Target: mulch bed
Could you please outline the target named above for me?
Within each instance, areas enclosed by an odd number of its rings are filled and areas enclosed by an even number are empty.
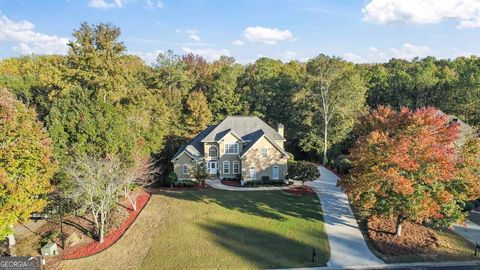
[[[137,197],[137,211],[135,212],[129,208],[128,210],[130,214],[126,220],[124,220],[121,226],[111,231],[105,238],[103,243],[96,242],[92,242],[86,245],[75,247],[71,249],[66,251],[63,255],[63,259],[76,259],[90,256],[100,252],[106,249],[116,242],[125,232],[135,220],[150,199],[150,194],[144,191]]]
[[[240,182],[239,181],[231,180],[221,180],[221,183],[224,185],[229,186],[236,187],[240,186]]]
[[[436,248],[440,246],[440,241],[437,235],[433,229],[423,226],[419,224],[407,221],[403,222],[402,230],[402,234],[400,237],[396,237],[396,220],[375,217],[371,217],[368,221],[368,234],[374,245],[377,250],[386,255],[393,256],[418,255],[425,254],[432,254]]]
[[[292,194],[301,195],[313,195],[315,194],[314,190],[310,187],[306,186],[295,186],[297,187],[292,187],[288,189],[285,189],[284,191]]]

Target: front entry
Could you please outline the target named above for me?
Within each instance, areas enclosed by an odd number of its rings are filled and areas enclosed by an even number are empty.
[[[207,166],[208,170],[211,175],[216,175],[218,170],[218,161],[209,161]]]

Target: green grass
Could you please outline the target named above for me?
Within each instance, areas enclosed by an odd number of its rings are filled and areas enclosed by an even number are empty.
[[[325,265],[329,258],[329,248],[319,201],[315,195],[303,196],[293,195],[280,191],[233,192],[212,189],[199,191],[163,192],[156,195],[162,197],[158,206],[166,210],[162,228],[144,237],[155,237],[142,263],[142,269],[243,269],[305,267]],[[316,250],[317,254],[314,264],[311,260],[313,246]]]

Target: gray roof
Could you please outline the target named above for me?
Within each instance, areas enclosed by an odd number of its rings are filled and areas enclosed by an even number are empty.
[[[217,126],[215,125],[211,125],[213,126],[208,126],[205,130],[201,132],[187,143],[182,146],[176,153],[173,157],[172,161],[179,156],[182,152],[186,151],[187,153],[188,154],[196,158],[199,157],[203,156],[204,149],[203,148],[203,143],[200,141]]]
[[[208,126],[207,128],[179,149],[172,159],[172,161],[185,151],[186,153],[195,158],[202,157],[204,152],[203,142],[217,141],[223,138],[227,134],[231,132],[245,141],[250,141],[246,146],[241,154],[245,153],[254,143],[264,135],[271,139],[273,144],[276,141],[285,141],[285,138],[279,134],[276,130],[271,127],[259,118],[255,116],[229,116],[217,125]]]
[[[220,123],[207,135],[202,140],[202,142],[217,141],[223,137],[229,130],[233,131],[240,136],[244,140],[252,140],[251,136],[255,132],[260,130],[264,132],[270,138],[275,141],[285,141],[285,138],[280,135],[276,130],[271,127],[258,117],[254,116],[229,116]]]

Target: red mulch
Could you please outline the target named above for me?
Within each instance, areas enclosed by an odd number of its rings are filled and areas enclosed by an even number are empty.
[[[100,252],[106,249],[116,242],[124,233],[130,226],[135,220],[150,199],[150,194],[144,191],[137,197],[137,211],[135,212],[129,208],[128,210],[130,213],[129,217],[125,220],[120,227],[113,230],[105,238],[103,243],[96,242],[92,242],[86,245],[82,246],[66,251],[63,255],[63,259],[76,259],[90,256]]]
[[[235,187],[237,187],[241,184],[240,183],[239,181],[231,180],[221,180],[221,183],[224,185]]]
[[[396,229],[396,220],[376,217],[371,217],[368,221],[368,234],[377,250],[387,255],[396,256],[430,254],[434,251],[436,247],[440,246],[440,241],[437,235],[433,229],[423,226],[419,224],[407,221],[403,221],[402,234],[400,237],[396,237],[395,233]]]
[[[292,187],[288,189],[285,189],[284,191],[292,194],[301,195],[314,195],[315,193],[313,189],[307,186],[295,186],[297,187]]]

